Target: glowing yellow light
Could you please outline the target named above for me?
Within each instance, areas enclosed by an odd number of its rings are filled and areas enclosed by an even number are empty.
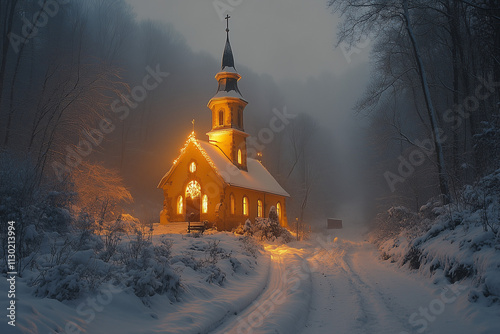
[[[263,217],[263,204],[261,200],[258,200],[258,217]]]
[[[193,173],[195,172],[197,167],[195,162],[191,162],[190,167],[189,165],[189,170],[192,174]]]
[[[202,213],[207,213],[208,211],[208,197],[205,193],[205,195],[203,195],[202,202]]]
[[[235,214],[235,199],[233,194],[231,194],[230,197],[230,210],[231,214]]]
[[[221,179],[223,179],[221,175],[218,171],[214,163],[205,151],[201,146],[195,136],[195,132],[193,131],[189,136],[183,147],[184,148],[181,148],[179,157],[173,161],[173,165],[175,166],[179,161],[182,155],[186,150],[189,144],[193,143],[212,168]]]
[[[177,212],[178,214],[182,214],[183,212],[183,200],[182,196],[179,196],[177,200]]]
[[[277,210],[278,220],[281,221],[281,204],[282,203],[278,202],[276,208]]]
[[[245,195],[243,198],[243,215],[247,216],[248,214],[248,199]]]
[[[189,182],[186,188],[186,197],[189,197],[193,199],[200,196],[201,191],[201,187],[200,184],[196,181],[192,181],[190,182]]]

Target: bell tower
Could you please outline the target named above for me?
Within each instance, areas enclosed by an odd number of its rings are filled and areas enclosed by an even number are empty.
[[[234,65],[234,59],[229,39],[229,31],[228,24],[230,16],[227,14],[226,42],[222,58],[221,71],[216,74],[215,78],[218,82],[218,88],[216,94],[208,103],[208,107],[212,112],[212,127],[211,131],[207,133],[210,143],[219,147],[223,152],[232,162],[236,166],[240,169],[247,170],[247,156],[246,139],[249,135],[244,132],[243,119],[243,111],[248,103],[242,96],[238,88],[237,82],[241,77],[237,72]]]

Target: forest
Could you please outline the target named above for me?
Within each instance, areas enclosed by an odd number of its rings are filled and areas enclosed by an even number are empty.
[[[218,61],[205,54],[192,52],[174,27],[154,21],[137,21],[129,4],[124,1],[14,1],[2,1],[2,36],[0,74],[0,132],[2,152],[2,216],[20,219],[35,202],[38,210],[61,209],[72,217],[82,211],[92,215],[98,221],[110,220],[125,211],[145,220],[156,220],[162,198],[155,186],[186,138],[193,118],[201,132],[209,128],[210,115],[204,107],[215,88],[213,77]],[[423,1],[358,1],[352,2],[330,1],[328,8],[342,19],[337,40],[339,45],[348,45],[353,50],[368,43],[371,47],[371,79],[353,110],[362,125],[354,135],[339,142],[335,126],[323,125],[314,112],[303,106],[288,105],[289,89],[304,90],[304,84],[281,88],[272,78],[256,74],[246,67],[241,89],[251,102],[246,122],[247,131],[256,138],[277,110],[297,116],[283,132],[276,133],[270,143],[256,145],[264,154],[263,162],[291,194],[289,216],[312,222],[335,214],[351,200],[367,221],[392,206],[404,205],[416,211],[431,198],[440,196],[444,203],[459,201],[463,186],[473,184],[499,167],[499,35],[498,4],[494,1],[450,1],[430,2]],[[318,78],[305,84],[328,85],[328,79]],[[339,152],[339,146],[346,146],[353,160]],[[357,173],[346,178],[346,163]]]
[[[500,282],[498,255],[500,240],[500,2],[493,0],[324,0],[324,10],[340,23],[337,30],[331,32],[332,48],[340,49],[344,58],[334,60],[340,68],[364,54],[369,61],[369,76],[354,70],[341,74],[328,71],[302,79],[280,79],[239,62],[238,48],[234,48],[236,66],[243,79],[237,84],[248,103],[244,116],[249,152],[262,154],[262,163],[290,195],[286,202],[289,229],[280,226],[274,207],[266,219],[243,222],[232,234],[213,230],[206,235],[153,233],[159,224],[164,195],[157,187],[193,130],[200,139],[211,129],[211,113],[206,104],[218,89],[214,76],[220,68],[220,59],[205,51],[194,51],[180,30],[162,20],[138,19],[130,0],[4,0],[0,4],[0,260],[2,274],[15,271],[26,305],[35,300],[40,311],[53,301],[61,315],[47,321],[34,310],[29,316],[59,333],[76,311],[63,303],[103,291],[103,286],[119,290],[113,298],[126,298],[126,305],[140,305],[144,323],[173,318],[186,301],[196,305],[198,296],[209,309],[219,291],[225,302],[214,308],[219,320],[200,312],[205,332],[227,324],[222,321],[246,308],[270,284],[285,295],[295,313],[303,316],[313,290],[345,280],[346,287],[356,287],[360,305],[351,297],[345,307],[369,313],[361,305],[393,314],[382,295],[370,285],[370,274],[389,284],[393,278],[408,291],[406,278],[387,276],[386,261],[441,282],[466,284],[469,290],[460,298],[470,304],[484,299],[486,307],[499,304]],[[343,219],[345,230],[372,244],[324,236],[327,217]],[[296,246],[292,228],[299,224],[317,238]],[[293,267],[298,288],[292,291],[280,278]],[[223,51],[226,21],[212,40]],[[98,325],[79,317],[78,330]],[[414,293],[414,297],[436,295],[426,287]],[[15,243],[15,264],[9,256],[8,243]],[[180,320],[179,326],[197,327],[199,323]],[[272,127],[276,117],[283,120],[283,127]],[[107,322],[118,308],[107,308]],[[270,288],[260,298],[274,299]],[[154,314],[155,302],[165,307]],[[294,324],[283,320],[283,329]],[[369,247],[378,248],[376,257]],[[237,29],[231,37],[238,41]],[[235,285],[240,294],[230,292]],[[277,61],[288,64],[285,56]]]

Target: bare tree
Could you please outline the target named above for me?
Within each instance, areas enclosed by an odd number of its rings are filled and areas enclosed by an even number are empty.
[[[444,201],[447,202],[451,199],[444,155],[442,144],[440,140],[440,130],[437,113],[435,109],[429,86],[428,77],[419,45],[414,32],[413,18],[410,14],[410,8],[419,8],[418,0],[410,3],[406,0],[394,1],[363,0],[344,2],[333,0],[329,3],[335,10],[346,16],[345,25],[343,25],[339,36],[340,41],[346,40],[352,43],[360,40],[362,35],[370,35],[370,31],[373,27],[377,27],[377,34],[395,34],[401,37],[406,36],[410,43],[409,50],[413,56],[409,59],[409,52],[401,55],[414,63],[395,77],[392,73],[392,62],[386,70],[393,76],[392,80],[382,80],[382,85],[368,93],[368,103],[376,103],[385,92],[392,89],[397,85],[401,83],[409,71],[414,71],[418,76],[425,103],[431,135],[436,151],[435,160],[439,177],[439,189]],[[407,31],[404,36],[403,30]]]

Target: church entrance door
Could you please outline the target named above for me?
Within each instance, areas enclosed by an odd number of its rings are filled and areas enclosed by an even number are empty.
[[[197,181],[190,181],[186,187],[185,197],[186,199],[186,221],[195,222],[200,222],[201,193],[201,187]]]

